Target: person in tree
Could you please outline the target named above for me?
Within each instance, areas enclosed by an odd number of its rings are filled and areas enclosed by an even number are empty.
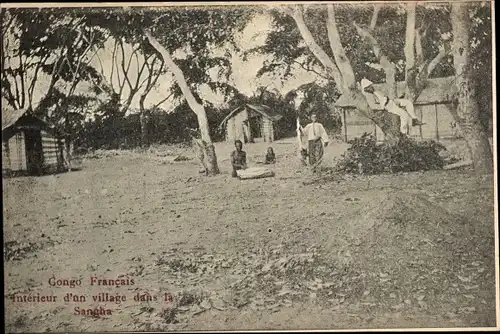
[[[415,126],[424,125],[418,119],[414,111],[414,105],[410,100],[406,99],[391,99],[381,92],[377,91],[373,86],[373,84],[370,80],[363,78],[360,83],[363,93],[366,94],[366,93],[373,94],[377,103],[381,105],[384,110],[388,112],[400,116],[400,132],[404,134],[408,135],[411,127]]]
[[[311,123],[307,124],[303,129],[302,127],[302,132],[307,136],[308,142],[308,150],[309,164],[314,165],[323,158],[324,151],[323,147],[325,147],[328,145],[329,139],[325,129],[321,123],[317,122],[317,116],[314,112],[311,115]]]
[[[272,147],[269,147],[266,154],[265,159],[265,164],[273,164],[277,161],[276,160],[275,154]]]
[[[235,141],[235,146],[236,150],[234,150],[231,154],[231,162],[233,169],[232,175],[233,177],[237,177],[237,170],[247,169],[246,158],[246,152],[242,150],[242,143],[239,139]]]

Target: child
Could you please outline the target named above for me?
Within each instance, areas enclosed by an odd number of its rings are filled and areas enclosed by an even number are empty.
[[[265,159],[265,164],[273,164],[277,161],[276,160],[275,154],[272,147],[269,147],[266,154]]]

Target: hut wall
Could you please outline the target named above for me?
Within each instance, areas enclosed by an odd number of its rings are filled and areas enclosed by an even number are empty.
[[[7,145],[2,145],[2,155],[4,156],[8,154],[8,159],[3,161],[10,161],[10,166],[5,165],[2,163],[3,170],[8,169],[14,172],[19,171],[26,171],[27,169],[26,151],[25,144],[25,137],[24,132],[20,131],[13,136],[8,139]],[[8,152],[6,151],[8,147]]]
[[[44,167],[51,170],[56,170],[63,165],[63,158],[62,154],[63,147],[61,147],[61,143],[56,137],[51,134],[41,130],[42,144],[44,163]]]
[[[422,122],[426,124],[421,126],[422,130],[421,139],[431,139],[435,140],[456,138],[460,137],[460,127],[455,123],[451,113],[446,105],[427,105],[425,106],[418,107],[422,116]],[[413,128],[418,129],[418,126]]]
[[[233,142],[238,139],[245,143],[245,138],[248,134],[246,133],[245,128],[244,122],[248,119],[248,115],[245,109],[241,111],[236,113],[227,121],[228,135],[226,140]]]
[[[10,159],[9,146],[8,141],[6,141],[2,140],[2,171],[3,175],[6,171],[10,170]]]
[[[451,113],[446,105],[425,105],[415,107],[416,113],[424,125],[410,128],[410,137],[417,139],[433,140],[460,138],[461,132],[459,125],[455,123]],[[383,131],[368,118],[356,109],[352,108],[345,108],[345,112],[342,112],[342,138],[345,140],[347,132],[347,141],[359,137],[365,132],[375,134],[378,141],[383,141],[385,137]]]
[[[262,117],[262,136],[264,141],[267,142],[273,142],[275,138],[274,136],[274,132],[273,121],[265,117]]]
[[[365,133],[370,133],[376,136],[379,141],[383,140],[384,136],[382,131],[372,120],[365,116],[359,111],[353,108],[345,108],[342,114],[342,135],[344,139],[348,141],[361,136]]]
[[[232,118],[228,120],[228,124],[230,124],[230,122],[233,122],[233,130],[234,128],[233,134],[234,132],[233,138],[229,140],[231,141],[240,140],[245,143],[245,136],[248,140],[250,138],[249,129],[245,129],[248,127],[244,124],[248,119],[248,114],[247,112],[244,108],[243,110],[239,112],[234,114]]]
[[[228,119],[226,125],[226,141],[230,142],[234,142],[236,138],[236,130],[235,117]]]

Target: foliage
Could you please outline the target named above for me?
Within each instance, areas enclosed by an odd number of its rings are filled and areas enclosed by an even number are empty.
[[[326,78],[325,73],[317,68],[322,66],[304,44],[301,36],[292,18],[278,10],[270,11],[273,29],[269,34],[264,45],[253,49],[247,52],[272,55],[272,60],[267,61],[261,69],[259,75],[267,73],[279,73],[285,78],[293,76],[292,66],[299,66],[311,72],[317,72],[320,77]],[[371,6],[342,4],[335,6],[336,19],[342,44],[350,61],[357,79],[368,77],[375,82],[383,81],[385,73],[369,65],[377,62],[372,49],[357,33],[353,22],[366,27],[370,22],[373,10]],[[386,5],[380,9],[373,35],[390,60],[398,64],[396,76],[397,80],[404,80],[405,75],[404,71],[405,65],[404,55],[406,14],[399,4],[394,5]],[[425,58],[431,58],[439,52],[439,48],[442,43],[441,34],[451,30],[447,6],[424,7],[419,5],[417,12],[417,28],[422,29],[425,38],[422,43]],[[328,40],[326,25],[326,5],[312,5],[306,7],[304,18],[315,39],[320,47],[332,58],[332,52]],[[447,76],[453,73],[453,64],[450,61],[437,65],[434,76]]]
[[[181,69],[190,88],[195,91],[203,84],[208,84],[212,90],[227,96],[233,91],[231,86],[226,84],[231,74],[230,60],[232,51],[238,51],[236,40],[238,33],[244,29],[248,20],[253,16],[253,11],[248,8],[231,6],[203,8],[205,7],[166,7],[160,8],[134,7],[127,10],[119,9],[98,9],[92,10],[86,14],[90,21],[104,29],[109,30],[115,38],[122,38],[128,43],[137,43],[142,45],[145,54],[155,54],[156,50],[145,40],[144,32],[148,31],[172,54],[180,51],[181,56],[177,56],[174,60]],[[182,93],[177,84],[173,83],[171,89],[175,99],[182,99]],[[226,52],[222,56],[213,54],[217,48],[225,48]],[[213,78],[210,74],[211,69],[217,69],[217,79]]]
[[[18,8],[14,9],[1,9],[3,38],[1,58],[2,84],[2,97],[14,108],[23,108],[36,109],[35,93],[42,94],[36,98],[43,100],[47,99],[60,104],[64,101],[55,99],[52,94],[59,95],[54,90],[57,83],[66,82],[69,89],[66,95],[71,95],[74,91],[79,82],[96,75],[95,71],[90,65],[90,55],[92,47],[101,47],[106,39],[104,33],[88,24],[80,17],[77,9],[66,9],[46,8],[42,9],[28,8]],[[43,81],[43,75],[49,81],[48,87]],[[45,101],[45,108],[49,102]],[[43,110],[38,110],[43,115]]]
[[[487,132],[491,135],[491,128],[493,125],[493,108],[492,103],[493,99],[492,82],[492,42],[491,7],[490,3],[481,3],[471,7],[471,15],[473,16],[472,25],[472,31],[473,35],[471,43],[471,57],[474,70],[473,72],[474,76],[473,79],[476,85],[478,101],[480,113],[480,121]]]
[[[314,82],[313,82],[299,86],[294,92],[296,94],[302,93],[303,99],[298,108],[298,115],[300,118],[302,126],[313,111],[317,116],[319,121],[324,125],[327,130],[332,130],[336,131],[340,130],[341,124],[341,120],[340,116],[333,104],[340,95],[335,84],[330,81],[324,87]]]
[[[375,174],[422,171],[440,169],[444,166],[444,160],[439,153],[447,148],[434,141],[416,141],[406,136],[402,135],[398,141],[392,142],[377,143],[376,139],[373,135],[365,133],[360,137],[348,142],[352,145],[342,157],[337,166],[337,172],[356,174]]]
[[[102,104],[100,114],[93,120],[88,120],[80,127],[74,128],[75,146],[91,149],[129,149],[141,147],[141,129],[138,125],[140,121],[140,112],[125,115],[117,111],[112,101]],[[190,143],[192,131],[198,127],[196,115],[190,111],[188,104],[184,102],[170,112],[157,108],[149,110],[149,119],[147,133],[149,144],[184,143]],[[227,110],[220,111],[210,105],[205,105],[212,137],[214,141],[223,140],[224,134],[218,127]]]

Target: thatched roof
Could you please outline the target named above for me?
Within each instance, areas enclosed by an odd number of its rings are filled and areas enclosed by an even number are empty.
[[[27,111],[27,109],[20,109],[16,110],[9,108],[3,107],[2,110],[2,131],[5,129],[10,127],[16,123]]]
[[[51,131],[56,134],[60,135],[64,135],[65,133],[56,129],[53,125],[45,121],[38,117],[28,114],[27,113],[28,109],[19,109],[15,110],[4,106],[2,109],[2,132],[10,128],[11,128],[19,122],[23,116],[29,117],[29,122],[33,122],[37,124],[42,128],[47,131]]]
[[[451,77],[433,78],[428,80],[426,88],[422,92],[414,103],[414,105],[421,105],[444,104],[450,103],[451,101],[450,97],[453,86],[454,77],[450,76]],[[347,108],[351,107],[354,108],[355,106],[349,95],[342,95],[335,103],[335,107],[342,107]],[[375,100],[372,94],[367,94],[368,103],[369,103],[373,110],[380,110],[380,106]],[[400,96],[404,95],[406,84],[405,82],[397,82],[397,95]],[[380,84],[373,84],[376,91],[387,92],[388,90],[387,84],[382,83]]]
[[[240,106],[231,111],[224,119],[219,126],[219,127],[223,126],[226,122],[236,114],[241,111],[246,107],[249,109],[254,111],[259,114],[273,121],[277,121],[284,117],[274,111],[269,107],[265,105],[258,105],[246,104],[241,106]]]

